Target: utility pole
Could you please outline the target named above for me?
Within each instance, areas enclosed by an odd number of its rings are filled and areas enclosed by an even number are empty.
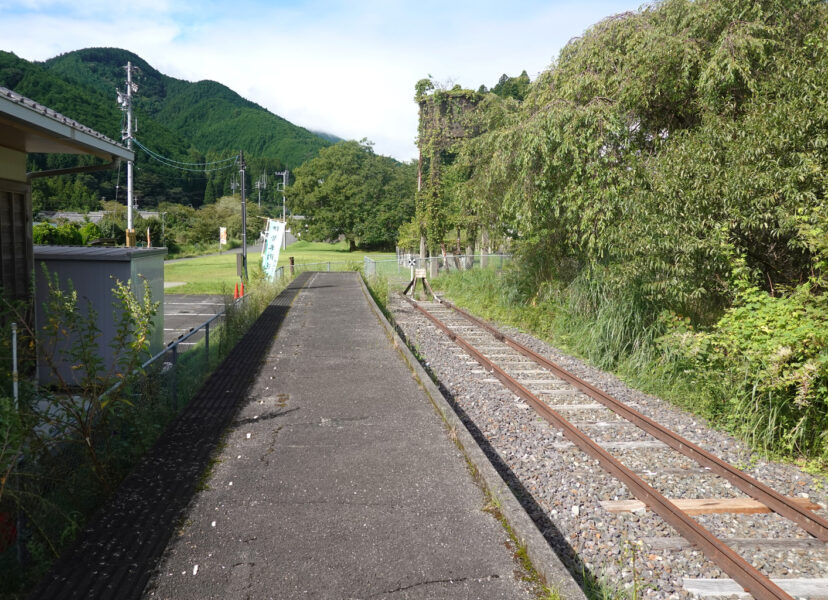
[[[246,209],[245,186],[245,164],[242,150],[239,154],[240,160],[240,180],[242,218],[242,260],[243,278],[246,282],[248,278],[247,263],[247,249],[246,226]]]
[[[286,249],[287,230],[286,229],[286,203],[285,190],[289,175],[289,170],[285,170],[281,171],[278,171],[274,173],[277,176],[282,176],[282,181],[281,188],[283,199],[283,212],[282,219],[285,224],[285,232],[283,236],[283,244],[282,249]]]
[[[117,90],[118,102],[122,110],[126,112],[127,117],[126,128],[122,135],[122,139],[126,141],[127,148],[132,150],[133,146],[133,125],[132,102],[132,94],[138,90],[138,86],[132,80],[133,71],[137,68],[133,68],[130,60],[125,67],[127,76],[125,94]],[[133,160],[127,161],[127,218],[126,245],[129,247],[135,246],[135,234],[133,226]]]
[[[255,185],[258,191],[258,207],[261,208],[261,190],[267,188],[267,181],[266,172],[263,172],[260,176]]]

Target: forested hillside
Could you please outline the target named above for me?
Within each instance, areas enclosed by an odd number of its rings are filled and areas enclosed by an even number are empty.
[[[139,57],[125,50],[102,48],[91,48],[68,53],[46,61],[44,65],[49,71],[82,86],[97,89],[109,98],[116,87],[123,87],[125,62],[132,61],[141,69],[137,106],[149,116],[187,139],[201,151],[231,151],[241,148],[252,155],[278,159],[288,168],[294,168],[317,153],[319,149],[327,144],[316,134],[292,124],[254,103],[243,98],[227,87],[214,81],[189,82],[172,78],[160,73]]]
[[[169,77],[159,72],[139,57],[125,50],[106,48],[92,48],[68,53],[41,63],[31,63],[6,52],[0,52],[0,84],[56,110],[117,140],[121,140],[122,114],[115,101],[115,90],[124,88],[126,62],[131,61],[141,69],[136,79],[139,87],[134,103],[138,126],[136,137],[142,144],[163,156],[182,162],[207,162],[245,151],[252,181],[263,172],[295,168],[332,142],[290,123],[240,96],[225,86],[211,81],[192,83]],[[238,171],[230,168],[205,174],[178,170],[160,164],[138,149],[136,161],[136,193],[140,206],[149,207],[165,200],[196,206],[231,192],[230,183]],[[32,194],[36,208],[97,209],[101,199],[113,200],[118,183],[123,189],[125,174],[105,173],[36,180]],[[35,157],[31,158],[34,168],[65,166],[81,159],[63,156]],[[272,189],[265,199],[275,198]]]
[[[421,113],[420,144],[424,159],[423,191],[418,196],[415,227],[435,251],[449,230],[462,229],[471,242],[483,230],[494,240],[511,241],[521,264],[500,299],[546,309],[545,322],[598,364],[654,380],[759,445],[793,454],[828,457],[828,300],[826,296],[828,140],[828,4],[815,0],[667,0],[601,21],[565,47],[556,62],[528,86],[525,96],[456,89],[442,90],[426,79],[415,88]]]

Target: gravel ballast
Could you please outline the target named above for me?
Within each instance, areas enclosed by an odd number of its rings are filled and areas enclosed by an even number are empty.
[[[489,449],[500,472],[506,471],[516,493],[558,554],[571,569],[619,587],[637,586],[641,598],[697,598],[684,588],[685,579],[716,579],[729,577],[698,550],[686,544],[672,528],[653,512],[609,513],[599,502],[634,498],[624,485],[603,471],[597,462],[566,441],[561,432],[547,423],[399,296],[393,295],[388,306],[400,330],[481,444]],[[737,498],[746,496],[728,482],[657,442],[638,428],[627,423],[523,359],[511,358],[492,338],[479,335],[467,323],[455,331],[521,379],[531,389],[668,498]],[[708,427],[703,419],[683,411],[659,399],[631,389],[615,377],[587,365],[526,334],[506,327],[500,330],[576,375],[746,472],[785,495],[805,497],[821,505],[818,515],[828,516],[825,481],[789,465],[762,460],[737,439]],[[714,534],[728,541],[749,562],[772,578],[828,578],[828,549],[793,523],[773,513],[752,514],[710,514],[694,517]]]

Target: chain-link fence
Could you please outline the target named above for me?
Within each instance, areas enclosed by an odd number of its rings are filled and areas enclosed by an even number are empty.
[[[307,271],[360,271],[362,267],[362,261],[357,259],[348,261],[332,261],[305,263],[298,263],[291,265],[287,265],[283,268],[287,269],[288,273],[295,275]]]
[[[365,257],[363,267],[366,277],[379,275],[396,284],[409,282],[415,274],[415,269],[425,269],[426,277],[431,278],[450,271],[460,270],[483,269],[501,270],[512,261],[512,254],[480,254],[470,255],[448,254],[445,258],[441,255],[425,258],[421,258],[415,255],[401,253],[395,259],[377,260]]]
[[[204,383],[206,377],[229,352],[259,314],[263,302],[286,284],[285,271],[280,268],[272,287],[258,296],[248,295],[228,303],[224,310],[183,334],[147,360],[132,374],[122,378],[100,395],[89,395],[92,389],[57,389],[35,386],[29,381],[21,381],[20,397],[0,398],[0,589],[21,591],[26,589],[37,575],[82,528],[86,518],[110,494],[117,483],[135,464]]]

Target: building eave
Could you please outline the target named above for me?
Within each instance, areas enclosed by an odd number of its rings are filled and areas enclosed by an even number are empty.
[[[50,153],[89,154],[112,161],[119,160],[134,160],[134,152],[98,132],[6,88],[0,87],[0,145],[26,153]]]

